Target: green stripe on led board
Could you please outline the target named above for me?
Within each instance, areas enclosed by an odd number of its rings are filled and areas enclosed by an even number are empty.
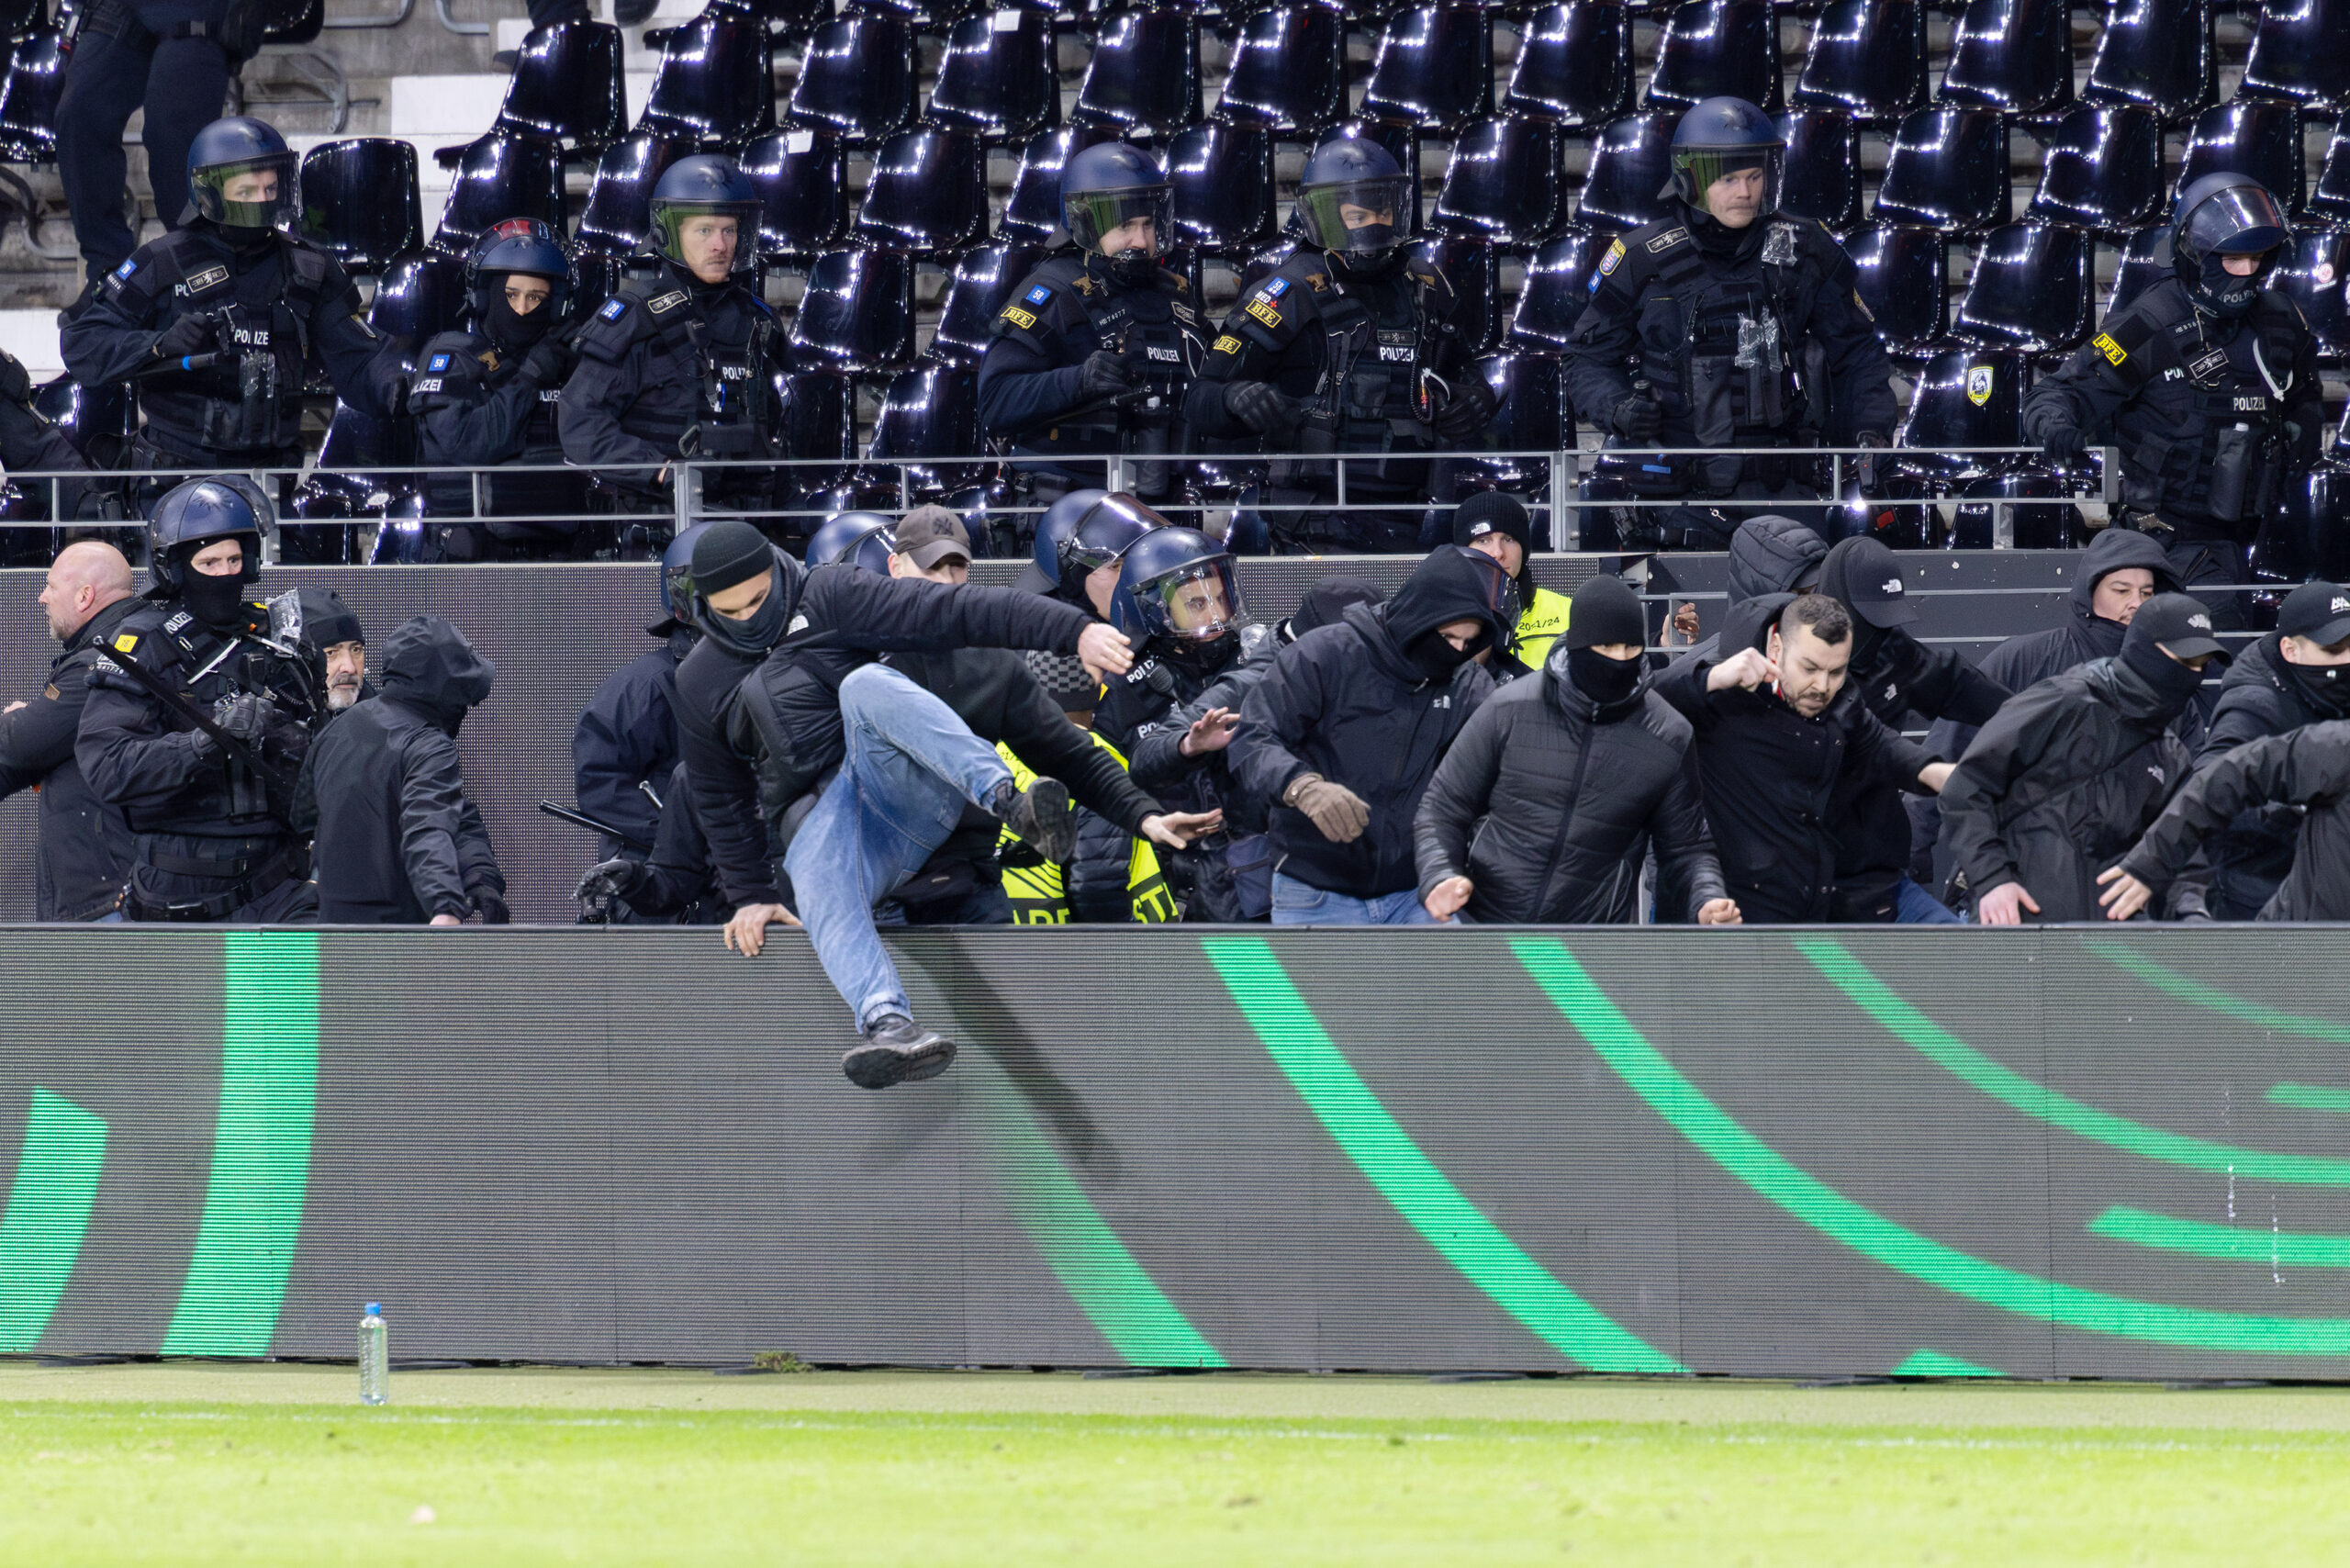
[[[2350,1268],[2350,1237],[2295,1232],[2179,1219],[2125,1205],[2114,1205],[2098,1215],[2087,1227],[2093,1234],[2150,1249],[2232,1261],[2249,1262],[2276,1267]]]
[[[22,1352],[34,1349],[54,1314],[75,1268],[93,1211],[107,1140],[107,1126],[101,1118],[45,1090],[35,1087],[17,1170],[0,1222],[0,1352]]]

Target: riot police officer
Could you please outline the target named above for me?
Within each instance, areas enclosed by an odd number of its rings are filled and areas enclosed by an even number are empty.
[[[998,315],[979,381],[981,426],[987,435],[1008,442],[1013,455],[1046,459],[1018,465],[1029,477],[1038,500],[1047,505],[1073,488],[1105,485],[1105,465],[1072,461],[1078,455],[1111,453],[1160,454],[1183,449],[1181,407],[1206,348],[1188,281],[1159,263],[1172,231],[1171,185],[1156,158],[1123,142],[1085,148],[1068,160],[1059,181],[1064,222],[1082,255],[1054,257],[1025,277]],[[1170,465],[1147,462],[1135,469],[1131,489],[1146,500],[1164,501],[1175,487]]]
[[[2287,218],[2267,190],[2245,174],[2221,173],[2201,177],[2180,195],[2171,237],[2172,273],[2107,319],[2100,333],[2031,392],[2022,410],[2023,434],[2062,465],[2079,460],[2088,435],[2109,422],[2121,453],[2123,509],[2118,521],[2159,542],[2183,588],[2245,582],[2244,548],[2292,482],[2306,475],[2318,455],[2323,415],[2312,335],[2295,302],[2266,286],[2290,237]],[[2239,593],[2214,591],[2203,596],[2219,628],[2243,627],[2246,613]]]
[[[1017,588],[1062,600],[1105,621],[1113,620],[1113,604],[1119,584],[1119,563],[1125,551],[1147,532],[1169,526],[1167,519],[1132,495],[1091,489],[1070,492],[1042,514],[1030,561],[1015,583]]]
[[[152,604],[133,612],[116,628],[95,666],[76,742],[76,761],[100,796],[124,813],[137,844],[123,908],[131,920],[272,923],[310,918],[318,909],[305,840],[291,827],[295,779],[325,700],[311,650],[274,625],[270,606],[247,597],[259,575],[263,541],[276,525],[271,503],[249,479],[228,476],[186,481],[163,496],[148,525]]]
[[[1272,452],[1392,455],[1345,464],[1343,509],[1336,464],[1276,461],[1262,484],[1244,493],[1234,537],[1253,549],[1267,531],[1276,552],[1311,554],[1408,551],[1416,547],[1434,475],[1423,454],[1482,440],[1496,403],[1474,364],[1472,344],[1454,320],[1460,301],[1448,279],[1409,248],[1420,220],[1416,183],[1375,142],[1343,138],[1326,143],[1306,161],[1291,221],[1301,241],[1281,266],[1246,293],[1212,345],[1205,372],[1187,398],[1186,413],[1196,435],[1258,439]]]
[[[661,644],[608,676],[583,709],[572,738],[576,801],[583,813],[619,829],[643,845],[651,845],[668,803],[661,795],[680,756],[676,716],[677,670],[702,635],[695,622],[690,564],[694,543],[712,525],[699,522],[681,532],[666,548],[661,561],[660,615],[645,631]],[[621,839],[608,835],[600,843],[602,858],[631,855]]]
[[[777,319],[749,284],[762,206],[752,184],[728,157],[698,154],[680,160],[663,174],[652,197],[650,241],[658,262],[651,276],[631,280],[596,310],[577,337],[578,364],[561,392],[557,422],[565,456],[574,464],[610,470],[598,476],[598,497],[616,510],[666,510],[668,466],[683,459],[728,461],[774,455],[779,410],[772,376],[780,340]],[[770,470],[717,468],[704,474],[704,494],[722,504],[756,507],[766,500]]]
[[[556,429],[556,406],[574,364],[571,312],[576,291],[570,263],[557,231],[539,219],[513,218],[495,224],[478,238],[465,258],[464,275],[469,308],[465,325],[429,340],[420,350],[406,403],[418,432],[420,464],[454,469],[513,464],[561,465],[564,455]],[[423,486],[428,514],[436,520],[576,518],[585,506],[585,486],[577,474],[539,472],[482,476],[478,488],[465,473],[432,474]],[[528,558],[554,554],[579,535],[576,521],[441,521],[438,529],[442,554],[453,559]]]
[[[1564,351],[1564,382],[1578,417],[1609,434],[1609,447],[1805,447],[1818,444],[1887,446],[1897,416],[1887,356],[1857,290],[1852,260],[1819,223],[1776,210],[1785,144],[1767,115],[1740,98],[1706,98],[1683,115],[1673,140],[1670,215],[1619,237],[1591,278],[1591,298]],[[1792,504],[1818,498],[1814,463],[1775,452],[1755,456],[1644,457],[1603,461],[1602,476],[1640,498],[1686,499],[1686,506],[1624,509],[1617,524],[1626,544],[1721,550],[1745,516],[1788,509],[1818,525],[1818,510]],[[1863,487],[1874,487],[1874,458],[1863,459]],[[1726,500],[1781,503],[1730,508]]]
[[[213,120],[188,148],[187,174],[195,219],[136,251],[62,316],[60,342],[65,365],[75,380],[90,387],[138,378],[146,426],[129,442],[129,466],[169,470],[299,466],[303,381],[312,366],[322,366],[342,401],[364,413],[389,417],[376,361],[386,342],[367,324],[356,288],[330,256],[274,226],[298,208],[296,158],[277,131],[258,120],[237,117]]]

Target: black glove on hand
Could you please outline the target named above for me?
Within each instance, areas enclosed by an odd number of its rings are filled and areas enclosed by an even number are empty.
[[[1460,444],[1483,436],[1489,427],[1498,403],[1488,385],[1473,373],[1469,378],[1454,386],[1449,401],[1433,421],[1437,433],[1449,442]]]
[[[1886,436],[1874,431],[1862,431],[1854,437],[1854,445],[1866,449],[1857,460],[1857,476],[1860,487],[1864,494],[1876,493],[1887,462],[1876,454],[1878,451],[1889,448],[1890,443]]]
[[[211,317],[204,315],[185,315],[173,321],[158,335],[154,346],[154,354],[159,358],[176,359],[209,351],[217,345],[217,323]]]
[[[1222,395],[1225,410],[1260,436],[1284,441],[1295,431],[1301,421],[1300,404],[1265,382],[1242,381],[1226,383]]]
[[[548,331],[534,344],[521,364],[519,374],[521,378],[542,387],[567,381],[575,361],[568,342],[560,331]]]
[[[1107,351],[1096,351],[1084,361],[1080,368],[1080,395],[1088,401],[1115,398],[1134,389],[1136,384],[1135,373],[1123,356]]]
[[[608,860],[590,868],[576,883],[573,897],[581,904],[584,919],[590,924],[608,924],[615,902],[622,900],[643,881],[645,872],[642,862],[623,857]]]
[[[2059,466],[2069,467],[2080,464],[2086,455],[2086,445],[2081,431],[2070,424],[2053,423],[2043,426],[2037,433],[2037,438],[2051,462]]]
[[[1657,401],[1645,394],[1632,392],[1618,399],[1610,409],[1609,425],[1617,434],[1633,442],[1654,443],[1662,435],[1662,409]]]
[[[274,711],[267,700],[255,693],[237,693],[220,698],[215,704],[211,716],[218,728],[237,741],[256,748],[268,729]],[[200,728],[193,734],[193,748],[199,758],[210,759],[222,750],[218,738]]]
[[[510,923],[510,912],[501,890],[487,882],[468,885],[466,890],[474,908],[482,917],[484,924],[489,925],[503,925]]]

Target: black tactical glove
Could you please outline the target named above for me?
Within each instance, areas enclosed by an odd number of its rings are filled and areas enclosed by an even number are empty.
[[[581,904],[584,919],[590,924],[608,924],[614,905],[641,885],[646,871],[642,862],[623,857],[608,860],[590,868],[576,883],[573,897]]]
[[[1657,401],[1645,394],[1634,392],[1618,398],[1609,410],[1609,426],[1617,435],[1636,443],[1654,443],[1662,435],[1662,409]]]
[[[1460,444],[1483,436],[1489,427],[1498,404],[1488,384],[1473,372],[1468,378],[1453,386],[1449,400],[1433,422],[1438,434],[1450,443]]]
[[[2086,454],[2086,444],[2080,431],[2073,425],[2065,423],[2050,423],[2042,426],[2036,433],[2036,438],[2044,450],[2050,462],[2060,467],[2075,466],[2082,462]]]
[[[1260,436],[1284,441],[1293,434],[1302,421],[1301,405],[1265,382],[1237,381],[1226,383],[1222,395],[1225,410]]]
[[[274,711],[265,698],[254,693],[237,693],[222,697],[215,704],[211,716],[215,724],[229,736],[256,749],[270,725]],[[192,747],[199,759],[211,760],[223,750],[218,740],[209,733],[199,728],[192,735]]]
[[[1133,390],[1137,384],[1135,372],[1123,356],[1107,351],[1096,351],[1084,361],[1080,368],[1080,396],[1088,401],[1116,398]]]
[[[467,884],[466,890],[474,909],[482,916],[484,924],[489,925],[503,925],[510,923],[510,912],[501,890],[487,881]]]
[[[157,336],[153,352],[157,358],[176,359],[212,350],[218,343],[218,323],[210,315],[192,314],[180,317]]]
[[[560,384],[567,379],[576,360],[565,337],[560,330],[550,330],[534,344],[521,364],[519,374],[522,379],[541,387]]]
[[[1857,475],[1859,486],[1864,495],[1877,492],[1888,461],[1877,455],[1877,451],[1889,448],[1890,442],[1885,435],[1874,431],[1863,431],[1854,436],[1854,445],[1866,449],[1857,460]]]

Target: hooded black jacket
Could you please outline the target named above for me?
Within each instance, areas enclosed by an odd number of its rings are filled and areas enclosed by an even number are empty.
[[[2350,666],[2331,666],[2322,691],[2302,681],[2281,650],[2281,633],[2271,633],[2246,646],[2223,678],[2216,709],[2192,765],[2198,774],[2241,745],[2311,724],[2350,718]],[[2273,799],[2249,808],[2210,837],[2207,849],[2211,864],[2211,903],[2217,919],[2250,919],[2268,904],[2293,864],[2302,824],[2300,811],[2293,803]]]
[[[2012,699],[1978,734],[1942,792],[1942,815],[1957,868],[1976,897],[2009,881],[2020,881],[2039,905],[2041,924],[2101,919],[2096,878],[2132,847],[2187,775],[2190,756],[2172,730],[2179,711],[2119,658],[2097,660],[2042,680]],[[2173,914],[2200,914],[2204,876],[2199,868],[2173,887]]]
[[[1704,814],[1692,725],[1642,681],[1631,698],[1601,706],[1574,687],[1564,645],[1558,645],[1537,677],[1512,682],[1478,710],[1438,767],[1415,820],[1416,857],[1422,898],[1449,877],[1465,874],[1475,886],[1464,913],[1478,924],[1632,924],[1638,920],[1638,887],[1645,846],[1652,842],[1671,885],[1688,890],[1686,917],[1727,891]]]
[[[115,628],[143,602],[128,597],[97,611],[64,643],[41,692],[16,711],[0,716],[0,800],[27,788],[39,790],[36,870],[36,913],[39,920],[80,921],[97,918],[117,907],[135,854],[136,844],[121,812],[103,801],[84,777],[73,755],[91,668]]]
[[[1829,551],[1826,542],[1809,523],[1781,514],[1766,514],[1740,522],[1727,547],[1727,609],[1764,595],[1795,593],[1803,578],[1819,568]],[[1720,644],[1718,632],[1693,644],[1676,658],[1696,657],[1716,661]]]
[[[1493,676],[1473,660],[1460,664],[1448,683],[1435,682],[1405,651],[1417,640],[1455,621],[1478,621],[1496,645],[1506,643],[1512,622],[1503,606],[1515,593],[1497,562],[1449,544],[1429,554],[1385,606],[1350,605],[1339,622],[1311,631],[1283,651],[1245,700],[1229,752],[1242,788],[1266,802],[1278,802],[1297,776],[1310,771],[1353,790],[1371,808],[1367,830],[1349,844],[1332,844],[1299,810],[1275,803],[1270,809],[1270,834],[1279,872],[1319,889],[1361,899],[1382,897],[1416,885],[1412,823],[1429,778],[1463,724],[1494,689]]]
[[[1840,823],[1835,813],[1839,787],[1876,779],[1896,787],[1913,784],[1930,757],[1872,714],[1849,679],[1818,718],[1805,719],[1772,690],[1706,690],[1714,659],[1684,658],[1658,681],[1656,690],[1693,723],[1706,806],[1725,880],[1747,924],[1818,923],[1837,917],[1836,879]],[[1768,633],[1792,596],[1770,595],[1740,604],[1728,617],[1720,643],[1724,648],[1767,648]]]
[[[2121,862],[2124,870],[2158,890],[2193,870],[2200,843],[2229,823],[2270,804],[2301,809],[2291,867],[2256,917],[2264,921],[2339,921],[2350,919],[2350,722],[2328,721],[2244,744],[2201,765]]]

